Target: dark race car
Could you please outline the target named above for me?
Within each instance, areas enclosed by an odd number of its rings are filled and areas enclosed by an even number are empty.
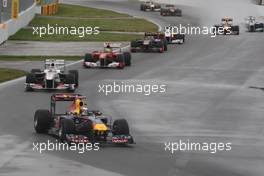
[[[131,66],[131,53],[129,52],[122,52],[121,49],[121,44],[115,43],[117,44],[111,43],[105,43],[104,46],[104,50],[102,51],[93,51],[95,52],[85,54],[83,65],[86,68],[115,68],[122,69],[126,66]]]
[[[46,59],[44,65],[44,70],[38,69],[32,69],[30,73],[26,76],[25,90],[27,91],[40,90],[65,90],[70,92],[74,92],[78,86],[79,83],[78,78],[79,80],[79,75],[77,70],[69,70],[67,74],[65,66],[65,62],[64,60],[60,60]]]
[[[153,2],[154,1],[147,1],[143,3],[140,5],[140,10],[143,11],[160,11],[161,9],[161,5]]]
[[[182,10],[175,7],[175,5],[165,5],[165,6],[161,8],[160,15],[163,16],[182,16]]]
[[[240,30],[238,25],[233,25],[233,19],[228,17],[224,17],[226,18],[222,18],[221,23],[222,24],[214,25],[216,34],[229,35],[239,35],[240,31]],[[218,32],[221,31],[221,33]]]
[[[264,23],[257,22],[255,17],[251,16],[249,16],[246,20],[246,26],[248,30],[248,32],[264,32]]]
[[[132,41],[131,42],[131,52],[158,52],[162,53],[165,51],[167,51],[167,41],[163,33],[145,33],[144,39],[140,39]]]
[[[62,142],[73,143],[96,143],[94,142],[102,143],[125,144],[133,144],[134,142],[133,138],[130,134],[129,127],[127,121],[124,119],[115,120],[112,124],[112,118],[107,116],[103,116],[100,111],[89,111],[85,103],[86,97],[79,94],[55,94],[51,96],[51,101],[50,110],[40,109],[35,112],[34,119],[34,128],[37,133],[44,133],[54,135],[59,137]]]
[[[170,44],[183,44],[185,41],[185,34],[175,33],[174,32],[174,31],[172,26],[169,26],[165,27],[165,32],[164,34],[166,39],[169,45]]]

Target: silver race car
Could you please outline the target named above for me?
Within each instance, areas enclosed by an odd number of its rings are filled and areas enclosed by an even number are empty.
[[[38,69],[32,69],[30,73],[26,76],[25,90],[27,91],[42,90],[66,90],[73,93],[78,86],[78,79],[79,75],[77,70],[69,70],[66,74],[65,61],[63,60],[58,60],[48,59],[44,61],[44,70]]]

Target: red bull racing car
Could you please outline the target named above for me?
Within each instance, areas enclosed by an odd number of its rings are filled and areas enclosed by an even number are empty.
[[[93,51],[95,52],[85,54],[83,65],[86,68],[115,68],[122,69],[126,66],[131,66],[131,53],[127,52],[122,52],[121,49],[121,44],[115,43],[117,44],[111,43],[105,43],[104,46],[104,50],[102,51]]]
[[[35,112],[34,119],[34,128],[37,133],[45,133],[53,135],[58,136],[62,142],[73,143],[94,143],[96,142],[101,143],[124,144],[133,144],[134,142],[133,138],[130,134],[129,127],[127,121],[124,119],[115,120],[112,124],[112,118],[107,116],[103,116],[100,111],[88,111],[86,103],[86,97],[79,94],[53,94],[51,97],[51,104],[49,110],[40,109]]]

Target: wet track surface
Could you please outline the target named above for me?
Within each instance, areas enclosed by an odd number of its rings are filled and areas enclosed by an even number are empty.
[[[35,135],[33,128],[33,115],[35,110],[39,108],[48,108],[51,93],[43,92],[24,93],[23,80],[2,85],[0,97],[0,131],[1,141],[7,138],[12,141],[1,147],[2,154],[14,147],[14,151],[1,156],[0,175],[33,175],[40,172],[56,167],[62,171],[57,174],[72,175],[82,175],[90,172],[88,166],[93,167],[116,174],[132,176],[141,176],[145,175],[158,176],[164,175],[177,176],[263,176],[264,146],[264,121],[263,117],[264,107],[264,92],[247,88],[251,86],[264,86],[263,74],[264,70],[264,53],[262,47],[264,38],[264,34],[242,32],[241,36],[219,36],[213,39],[208,36],[188,36],[186,44],[170,46],[168,52],[163,54],[151,53],[139,53],[133,54],[132,66],[123,70],[94,69],[90,70],[83,69],[81,64],[72,65],[69,69],[79,69],[80,77],[80,87],[77,92],[86,95],[91,109],[99,109],[115,118],[125,118],[129,121],[132,133],[135,137],[137,144],[130,147],[119,147],[105,146],[100,151],[81,154],[74,152],[48,152],[42,155],[35,152],[32,160],[21,152],[32,153],[31,142],[44,142],[50,139],[56,141],[52,137],[43,135]],[[183,18],[167,17],[169,18],[160,17],[158,13],[147,13],[139,12],[139,3],[132,1],[75,1],[73,3],[115,10],[131,14],[148,18],[158,23],[162,26],[168,24],[198,24],[197,20],[191,17],[193,9],[189,7],[182,7],[186,14]],[[158,83],[167,85],[166,93],[147,96],[140,94],[118,94],[106,96],[98,91],[98,84],[107,83],[107,80],[129,80],[135,80],[136,83],[143,81],[147,83],[154,81]],[[232,143],[232,151],[220,151],[215,154],[204,152],[191,151],[170,153],[164,151],[164,142],[175,141],[182,139],[197,142],[219,142]],[[56,162],[72,162],[75,167],[70,171],[66,168],[53,164],[56,157]],[[45,156],[36,172],[31,167],[36,165],[35,161]],[[16,164],[17,160],[32,165],[24,166]],[[99,171],[93,175],[103,175]],[[83,164],[78,166],[75,162]]]

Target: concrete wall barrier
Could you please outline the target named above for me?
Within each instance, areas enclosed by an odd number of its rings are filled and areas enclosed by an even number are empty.
[[[6,26],[5,28],[0,28],[0,44],[7,40],[9,36],[13,35],[20,29],[28,25],[29,22],[34,18],[36,10],[36,5],[35,2],[32,6],[24,11],[23,11],[19,14],[19,18],[17,20],[13,19],[11,19],[5,22]]]

